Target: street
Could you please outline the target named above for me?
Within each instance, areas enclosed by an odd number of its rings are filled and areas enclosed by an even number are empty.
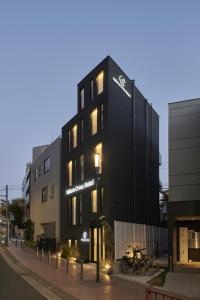
[[[11,268],[4,260],[1,255],[1,247],[0,250],[0,299],[3,300],[12,300],[16,299],[25,300],[29,299],[30,300],[44,300],[47,298],[45,298],[26,282],[13,270]]]

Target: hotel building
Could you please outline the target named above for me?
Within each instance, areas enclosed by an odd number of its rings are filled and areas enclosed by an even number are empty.
[[[115,62],[111,57],[107,57],[92,70],[78,85],[77,113],[62,129],[62,149],[61,184],[62,188],[61,203],[61,236],[71,245],[77,246],[82,257],[91,261],[96,261],[97,257],[98,234],[100,243],[100,259],[105,258],[104,228],[102,229],[100,220],[103,216],[113,229],[115,220],[119,221],[155,225],[159,225],[159,118],[157,114],[135,85]]]

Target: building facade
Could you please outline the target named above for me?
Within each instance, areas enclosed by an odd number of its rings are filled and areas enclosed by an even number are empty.
[[[200,161],[199,157],[200,139],[200,99],[196,99],[192,100],[184,101],[169,104],[169,203],[168,207],[169,229],[169,246],[171,267],[176,266],[177,268],[179,264],[188,264],[196,262],[200,262]]]
[[[60,185],[61,181],[60,177],[61,153],[61,138],[57,138],[54,142],[49,145],[46,145],[33,148],[32,170],[31,183],[31,219],[34,224],[34,240],[36,240],[40,237],[57,239],[56,240],[57,245],[60,241],[60,190],[61,186]]]
[[[31,175],[31,163],[27,163],[26,165],[26,169],[24,178],[22,184],[22,198],[24,199],[25,211],[24,215],[25,217],[25,221],[29,219],[30,219],[30,193]]]
[[[97,244],[100,240],[100,259],[105,258],[104,229],[100,221],[103,217],[109,225],[114,229],[114,220],[121,221],[155,225],[159,225],[159,118],[156,112],[128,77],[110,57],[106,57],[103,61],[90,72],[78,85],[77,113],[62,129],[62,206],[61,210],[62,236],[71,245],[77,246],[81,256],[95,262],[97,258]]]

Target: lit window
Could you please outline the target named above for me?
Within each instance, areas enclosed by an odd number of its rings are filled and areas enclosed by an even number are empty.
[[[98,95],[103,92],[103,86],[104,76],[104,72],[102,71],[97,75],[96,79],[97,91],[97,95]]]
[[[68,134],[68,151],[72,150],[71,149],[71,132],[69,129]]]
[[[50,169],[50,159],[48,156],[48,158],[44,160],[44,173],[47,173]]]
[[[84,179],[84,156],[82,153],[80,156],[80,178],[82,182]]]
[[[68,247],[71,247],[72,246],[72,242],[71,239],[68,239]]]
[[[100,128],[102,131],[103,127],[103,104],[101,104],[100,107]]]
[[[96,108],[91,112],[90,116],[91,120],[91,134],[93,135],[97,133],[97,113],[98,115],[97,110],[97,108]]]
[[[83,119],[81,119],[80,122],[80,138],[81,142],[82,142],[84,138],[83,129],[84,124],[83,123]]]
[[[84,107],[84,89],[83,87],[80,91],[80,108],[83,109]]]
[[[101,212],[103,212],[104,204],[104,189],[102,186],[100,189],[100,202]]]
[[[71,186],[72,184],[72,161],[69,161],[68,166],[67,164],[68,174],[68,185]]]
[[[92,190],[91,193],[91,212],[93,213],[97,213],[97,190],[95,189],[96,190]]]
[[[93,100],[94,96],[94,83],[92,79],[90,82],[90,90],[91,100]]]
[[[48,200],[48,187],[44,187],[43,189],[42,187],[42,202],[47,202]]]
[[[82,208],[83,203],[82,200],[82,196],[80,193],[79,198],[79,225],[82,225],[82,212],[83,206]]]
[[[74,181],[76,184],[77,180],[77,159],[75,159],[74,162]]]
[[[99,171],[100,175],[102,172],[102,143],[99,143],[95,148],[95,164],[98,163]],[[97,158],[98,156],[98,160],[97,162]]]
[[[75,196],[73,197],[72,198],[72,225],[76,225],[76,196]]]
[[[73,144],[73,148],[76,148],[77,146],[77,125],[74,125],[72,129]]]

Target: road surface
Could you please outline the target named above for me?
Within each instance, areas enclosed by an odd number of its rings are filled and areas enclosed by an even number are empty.
[[[45,298],[30,285],[20,277],[20,275],[16,273],[15,272],[4,260],[1,255],[1,248],[0,251],[0,299],[3,300],[28,300],[45,300]]]

